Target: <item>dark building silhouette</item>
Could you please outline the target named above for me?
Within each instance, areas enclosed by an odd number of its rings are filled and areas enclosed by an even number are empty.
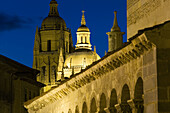
[[[28,67],[15,61],[8,58],[4,56],[0,55],[0,113],[27,113],[27,110],[24,108],[23,103],[35,97],[35,96],[39,96],[40,88],[44,86],[45,85],[41,83],[36,81],[36,77],[39,72],[39,71]]]

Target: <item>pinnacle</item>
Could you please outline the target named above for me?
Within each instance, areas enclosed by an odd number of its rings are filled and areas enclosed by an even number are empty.
[[[86,25],[86,23],[84,13],[86,11],[82,10],[82,14],[81,25]]]
[[[117,11],[114,11],[115,18],[114,19],[113,28],[112,26],[111,31],[120,31],[120,27],[118,26],[117,17]]]

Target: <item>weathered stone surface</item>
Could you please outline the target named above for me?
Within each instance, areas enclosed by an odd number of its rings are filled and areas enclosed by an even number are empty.
[[[147,79],[145,79],[144,90],[147,91],[155,89],[157,86],[157,77],[156,76],[152,76]]]
[[[128,39],[134,35],[137,34],[138,30],[139,30],[150,27],[155,26],[155,25],[164,23],[166,21],[170,20],[170,12],[167,11],[170,9],[170,1],[168,0],[144,0],[146,1],[140,0],[127,0],[127,39]]]
[[[156,107],[155,103],[153,103],[151,104],[146,106],[144,110],[144,113],[157,113],[156,110],[156,109],[155,105]]]
[[[149,105],[147,104],[156,103],[158,101],[157,96],[157,90],[155,89],[152,90],[147,92],[145,92],[144,97],[144,104]]]

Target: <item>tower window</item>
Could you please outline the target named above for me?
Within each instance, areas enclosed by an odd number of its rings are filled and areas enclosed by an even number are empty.
[[[56,68],[56,66],[52,66],[52,75],[53,75],[55,79],[55,83],[57,81]]]
[[[83,37],[81,35],[81,43],[83,43]]]
[[[44,65],[42,68],[42,73],[45,77],[46,70],[46,67]]]
[[[66,40],[66,52],[68,52],[68,42]]]
[[[85,43],[87,43],[87,37],[85,37]]]
[[[48,40],[47,43],[47,51],[51,51],[51,40]]]

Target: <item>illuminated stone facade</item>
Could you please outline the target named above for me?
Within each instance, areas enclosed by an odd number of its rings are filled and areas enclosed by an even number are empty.
[[[91,64],[96,61],[100,59],[100,56],[96,53],[96,49],[95,47],[93,52],[91,49],[92,49],[91,46],[92,46],[90,42],[90,31],[88,27],[87,28],[84,14],[84,11],[82,11],[82,16],[81,25],[77,30],[77,42],[75,46],[76,46],[75,51],[72,53],[70,53],[64,63],[64,77],[66,77],[70,78],[70,76],[80,72],[83,68],[84,69]]]
[[[165,24],[156,24],[156,26],[148,27],[146,21],[146,26],[142,26],[146,29],[138,31],[138,34],[128,28],[128,33],[132,32],[132,36],[128,38],[128,42],[116,47],[116,50],[112,45],[109,49],[109,52],[102,58],[84,69],[79,73],[72,75],[70,79],[64,80],[56,87],[54,87],[43,95],[26,102],[23,106],[28,109],[29,113],[73,113],[71,112],[80,113],[146,113],[170,113],[170,81],[170,37],[170,24],[169,19],[160,20]],[[106,33],[109,35],[112,34],[116,34],[117,31],[121,39],[123,34],[117,25],[116,27],[112,26],[111,32]],[[128,0],[128,8],[127,10],[129,13],[130,1],[135,5],[137,3],[142,0]],[[134,26],[135,31],[139,30],[138,24],[145,25],[138,22]],[[109,44],[114,45],[114,39],[109,40]],[[157,4],[158,0],[154,0],[152,4]],[[114,38],[115,35],[109,36],[109,38]],[[127,20],[132,17],[129,14]],[[164,2],[168,3],[168,0],[164,0]],[[116,25],[116,19],[113,25]],[[154,15],[155,19],[158,15]]]
[[[71,75],[74,74],[78,73],[87,66],[100,59],[100,57],[96,52],[96,50],[92,51],[90,40],[90,31],[86,24],[85,18],[84,11],[82,11],[82,15],[81,26],[78,28],[77,33],[77,42],[75,50],[74,51],[73,46],[71,34],[70,29],[66,28],[66,24],[64,20],[59,16],[59,13],[57,9],[58,4],[55,0],[51,0],[50,5],[50,11],[48,17],[47,17],[43,20],[40,30],[37,26],[36,35],[35,33],[34,51],[34,55],[33,68],[41,71],[37,79],[38,81],[43,83],[47,86],[43,88],[42,92],[45,92],[52,88],[50,87],[56,86],[65,78],[70,78]]]
[[[34,49],[34,55],[33,68],[39,70],[40,70],[40,74],[37,78],[38,81],[43,83],[47,85],[46,86],[44,89],[44,91],[45,91],[49,90],[52,86],[56,86],[57,85],[57,81],[61,79],[61,74],[60,76],[58,75],[57,74],[58,71],[62,71],[64,60],[67,56],[72,50],[73,49],[71,33],[69,29],[67,27],[66,29],[66,24],[64,20],[59,16],[59,13],[57,9],[58,5],[56,1],[54,0],[52,0],[50,3],[50,11],[48,17],[45,18],[42,23],[41,28],[37,28],[35,36]]]

